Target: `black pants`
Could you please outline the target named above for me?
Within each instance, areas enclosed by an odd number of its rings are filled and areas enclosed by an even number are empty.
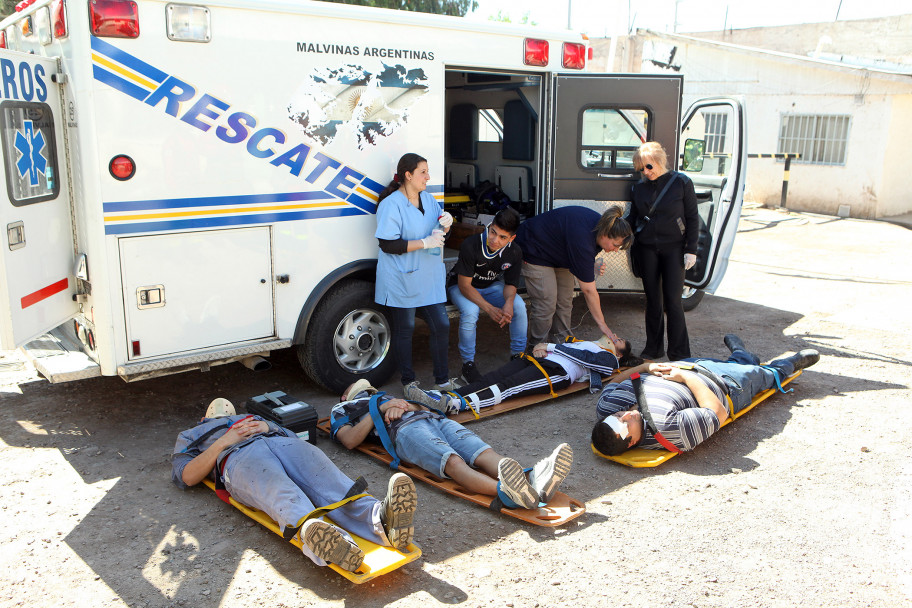
[[[669,360],[677,360],[690,357],[690,347],[682,301],[682,293],[684,284],[683,245],[659,246],[640,245],[636,248],[646,297],[645,324],[647,340],[643,351],[648,354],[656,354],[663,351],[666,316],[667,318],[668,356]]]
[[[465,396],[477,393],[482,408],[498,403],[490,387],[495,384],[504,400],[525,395],[546,394],[553,390],[561,390],[571,384],[571,379],[567,371],[558,363],[544,359],[536,359],[547,375],[547,379],[540,369],[527,359],[516,358],[503,366],[484,375],[480,380],[457,389],[455,393]]]

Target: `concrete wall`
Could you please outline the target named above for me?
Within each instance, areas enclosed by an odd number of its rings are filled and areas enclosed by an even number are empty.
[[[872,19],[794,25],[692,33],[686,34],[693,37],[751,47],[762,48],[804,56],[811,54],[818,50],[823,53],[834,53],[882,60],[897,63],[912,64],[912,45],[908,36],[912,29],[912,14]]]
[[[910,156],[910,139],[912,139],[912,94],[893,96],[890,110],[889,127],[884,148],[884,161],[880,213],[877,217],[898,215],[909,212],[912,208],[912,186],[910,182],[912,175],[908,168]]]
[[[744,95],[748,115],[748,149],[750,153],[776,153],[781,116],[785,113],[852,116],[845,165],[818,165],[792,161],[787,206],[793,209],[836,215],[843,204],[848,206],[851,217],[872,218],[912,212],[912,200],[901,176],[907,175],[908,138],[912,137],[912,76],[881,75],[864,69],[849,69],[829,63],[704,42],[693,42],[677,37],[642,32],[617,46],[612,66],[605,52],[610,44],[596,43],[592,69],[652,73],[680,73],[684,75],[684,107],[700,97]],[[748,162],[747,199],[771,206],[780,205],[784,163],[770,159],[752,159]],[[668,61],[671,48],[676,48],[673,60]]]

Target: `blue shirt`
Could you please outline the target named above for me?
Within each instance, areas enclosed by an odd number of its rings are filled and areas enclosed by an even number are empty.
[[[442,255],[431,255],[428,250],[421,249],[398,255],[379,252],[378,257],[375,301],[379,304],[402,308],[412,308],[446,302],[445,281],[445,268]],[[427,191],[419,193],[424,213],[411,204],[402,192],[396,191],[378,205],[376,238],[390,240],[418,240],[428,236],[438,225],[437,219],[442,213],[441,205]]]
[[[568,206],[555,209],[528,219],[520,224],[515,242],[521,246],[524,261],[535,265],[556,268],[567,268],[580,282],[591,282],[595,281],[594,260],[600,249],[596,242],[596,227],[601,215],[595,211],[581,206]]]

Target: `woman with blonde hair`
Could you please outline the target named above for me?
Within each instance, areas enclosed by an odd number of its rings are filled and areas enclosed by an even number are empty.
[[[658,142],[647,142],[638,149],[633,158],[635,170],[642,172],[643,178],[632,187],[632,202],[628,219],[635,232],[635,244],[632,251],[643,285],[646,298],[645,322],[646,344],[640,356],[646,359],[658,359],[665,355],[664,343],[665,323],[667,318],[668,356],[671,361],[690,357],[689,338],[681,299],[685,272],[695,265],[699,227],[696,198],[693,183],[687,176],[667,169],[667,153]]]

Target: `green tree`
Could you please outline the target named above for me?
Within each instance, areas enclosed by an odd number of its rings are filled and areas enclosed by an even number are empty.
[[[0,19],[4,18],[15,12],[15,5],[21,0],[2,0],[0,3]]]
[[[322,0],[340,3],[411,11],[464,17],[469,11],[477,9],[478,5],[477,0]]]
[[[496,15],[488,16],[490,21],[509,23],[513,22],[509,13],[505,13],[499,9]],[[526,11],[521,17],[518,23],[520,24],[536,26],[538,24],[530,19],[530,12]]]

